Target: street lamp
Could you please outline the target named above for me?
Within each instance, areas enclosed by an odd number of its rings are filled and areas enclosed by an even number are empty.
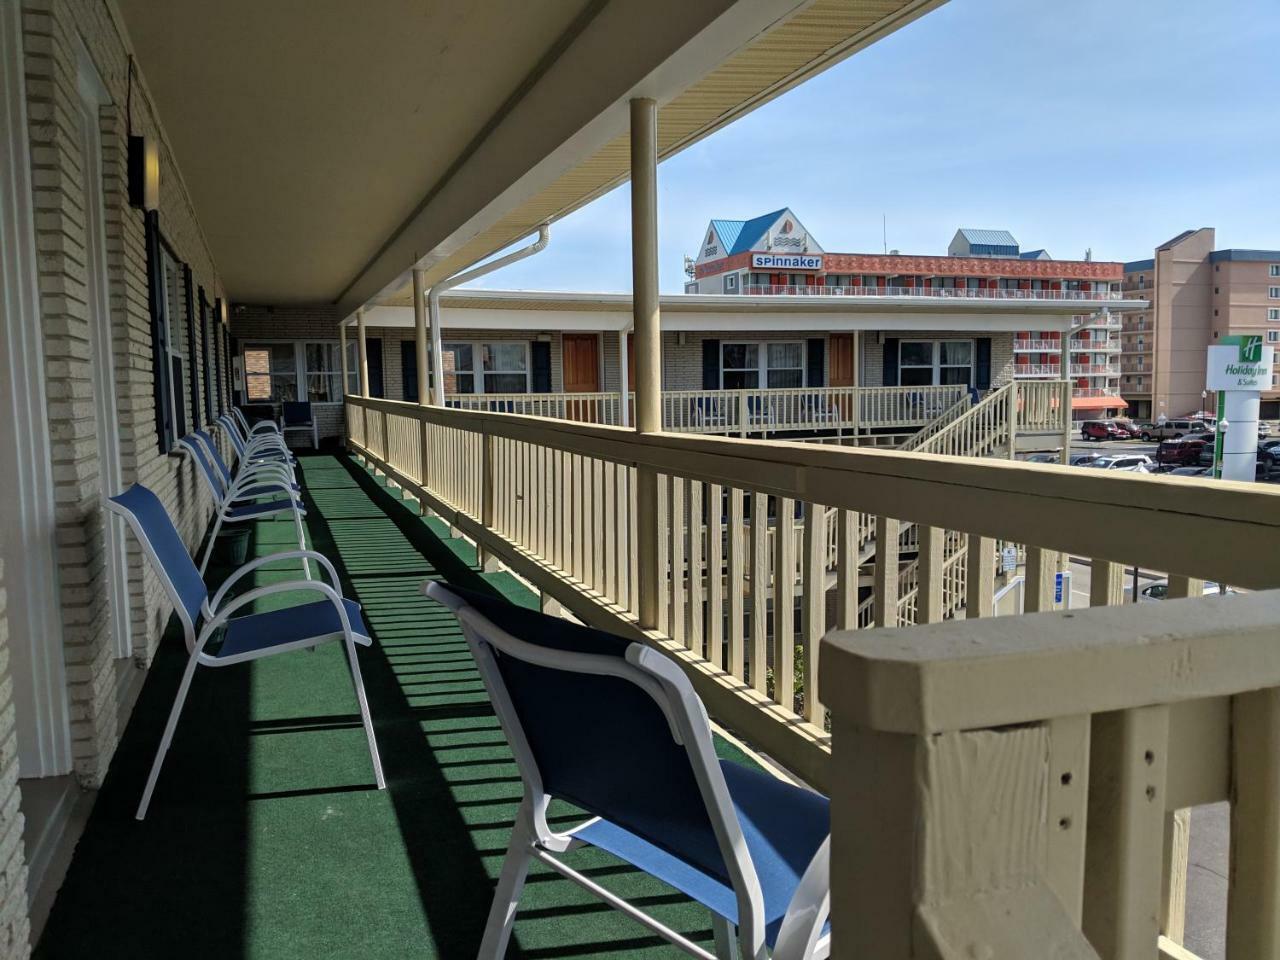
[[[1213,475],[1215,479],[1222,477],[1222,460],[1226,434],[1229,427],[1229,423],[1225,416],[1217,421],[1216,428],[1218,435],[1215,441]]]

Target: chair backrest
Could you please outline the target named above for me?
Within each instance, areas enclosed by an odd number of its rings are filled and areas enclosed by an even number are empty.
[[[282,419],[285,426],[312,426],[312,404],[308,401],[284,401],[282,405]]]
[[[226,490],[234,483],[234,476],[222,457],[220,452],[212,436],[204,430],[196,430],[191,433],[203,444],[209,461],[217,470],[224,482]]]
[[[246,443],[238,424],[232,414],[227,413],[219,417],[218,421],[229,438],[236,451],[237,457],[242,456],[246,448]]]
[[[657,680],[635,663],[639,651],[655,652],[611,634],[573,624],[460,588],[432,583],[428,593],[457,611],[527,783],[628,829],[730,885],[736,885],[721,848],[710,807],[720,806],[715,816],[732,820],[732,832],[742,835],[710,743],[708,723],[684,675],[672,664],[673,676]],[[718,784],[723,804],[710,803],[701,783]],[[665,689],[670,682],[683,686],[684,697],[670,697]],[[692,742],[700,728],[704,742],[700,752]],[[687,731],[682,744],[672,734],[683,726]],[[733,872],[741,875],[745,866],[740,862]]]
[[[221,503],[227,494],[228,486],[221,472],[215,468],[203,443],[193,435],[189,434],[178,441],[178,446],[190,455],[197,464],[199,469],[216,502]]]
[[[184,626],[189,650],[194,646],[195,626],[208,596],[208,591],[194,562],[159,498],[147,487],[136,484],[105,502],[108,509],[124,518],[134,533],[155,569]]]

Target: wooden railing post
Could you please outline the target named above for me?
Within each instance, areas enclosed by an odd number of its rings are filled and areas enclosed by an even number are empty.
[[[738,390],[736,397],[736,413],[739,429],[739,437],[746,438],[748,434],[748,422],[749,424],[747,393],[745,390]]]
[[[1228,960],[1280,957],[1280,689],[1271,688],[1232,697],[1232,760],[1230,848],[1231,873],[1228,900],[1226,953]]]
[[[1010,381],[1010,385],[1007,401],[1008,435],[1008,459],[1012,460],[1016,458],[1016,441],[1019,410],[1019,381],[1014,379]]]
[[[874,579],[874,624],[878,627],[896,627],[898,623],[899,573],[899,547],[900,523],[897,519],[881,515],[876,517],[876,533]]]
[[[917,580],[917,625],[941,622],[944,618],[943,566],[944,558],[944,530],[934,526],[923,526],[919,533]]]
[[[1062,428],[1062,444],[1061,463],[1070,464],[1070,447],[1072,436],[1073,421],[1072,406],[1072,382],[1068,379],[1063,381],[1059,410]]]
[[[482,459],[481,480],[481,521],[487,529],[493,529],[494,519],[494,505],[495,437],[490,433],[481,434]],[[477,543],[477,560],[483,570],[491,572],[497,570],[499,565],[495,556],[481,544]]]

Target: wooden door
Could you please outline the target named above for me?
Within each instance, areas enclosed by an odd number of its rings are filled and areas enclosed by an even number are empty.
[[[854,334],[831,334],[829,338],[829,376],[828,381],[830,386],[857,386],[857,380],[855,368],[856,354],[854,346]]]
[[[562,338],[562,368],[563,388],[566,393],[595,393],[600,391],[599,362],[599,342],[597,334],[564,334]],[[569,400],[567,412],[570,419],[591,422],[600,421],[595,401],[584,399],[580,401]]]

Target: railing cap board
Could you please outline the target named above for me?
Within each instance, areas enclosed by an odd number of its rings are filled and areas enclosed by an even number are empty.
[[[821,659],[821,689],[841,693],[824,697],[833,713],[842,713],[858,726],[878,731],[922,735],[1040,721],[1052,718],[1227,695],[1280,686],[1280,589],[1258,593],[949,622],[903,630],[834,631],[825,637]]]
[[[1280,533],[1280,489],[1255,484],[1097,471],[1059,465],[766,440],[750,440],[669,432],[639,434],[629,428],[578,423],[550,418],[438,407],[348,396],[348,403],[459,429],[479,431],[623,463],[648,466],[683,477],[876,514],[1123,563],[1259,589],[1280,586],[1280,552],[1274,546]]]

